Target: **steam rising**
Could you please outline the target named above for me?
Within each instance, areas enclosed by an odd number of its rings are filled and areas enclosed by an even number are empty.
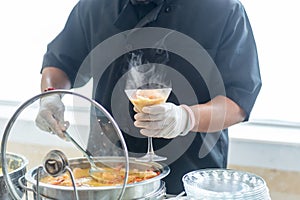
[[[147,62],[143,65],[143,58],[142,60],[143,55],[141,51],[137,53],[133,53],[131,54],[131,58],[129,62],[129,70],[127,75],[126,88],[127,89],[151,89],[168,88],[172,87],[170,81],[166,80],[166,72],[165,65],[161,65],[156,63],[151,63]]]

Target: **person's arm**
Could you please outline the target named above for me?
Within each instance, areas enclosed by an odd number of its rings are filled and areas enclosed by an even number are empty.
[[[57,94],[50,94],[52,95],[47,95],[40,99],[40,106],[38,114],[35,121],[37,126],[42,130],[53,133],[64,139],[65,137],[64,132],[68,127],[68,122],[64,120],[64,115],[65,107],[61,99],[61,95]],[[61,89],[70,89],[71,85],[70,81],[66,73],[60,69],[55,67],[46,67],[42,69],[41,87],[41,91],[44,92],[50,88]]]
[[[41,90],[42,92],[46,90],[47,88],[66,89],[70,89],[71,87],[71,83],[66,73],[60,69],[55,67],[45,67],[42,71],[41,86]]]
[[[198,132],[215,132],[229,127],[240,122],[244,121],[246,116],[244,112],[235,102],[228,98],[224,96],[218,96],[213,99],[207,103],[191,106],[190,107],[195,117],[195,124],[191,131]]]
[[[141,128],[140,133],[149,137],[154,137],[173,138],[179,136],[184,136],[191,131],[198,132],[216,132],[224,129],[234,124],[244,121],[246,117],[245,112],[235,102],[224,96],[217,96],[209,102],[192,106],[182,105],[176,105],[172,103],[167,103],[144,107],[141,112],[138,112],[135,116],[136,121],[134,123],[136,127]]]

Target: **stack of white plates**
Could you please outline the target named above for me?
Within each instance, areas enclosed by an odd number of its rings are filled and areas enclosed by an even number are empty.
[[[204,200],[226,200],[230,199],[237,200],[270,200],[269,190],[264,180],[260,177],[254,174],[246,172],[233,170],[223,169],[206,169],[204,170],[198,170],[190,172],[184,175],[182,179],[187,196],[192,198]]]

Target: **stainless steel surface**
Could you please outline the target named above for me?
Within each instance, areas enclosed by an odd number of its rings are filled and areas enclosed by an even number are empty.
[[[145,197],[150,196],[148,199],[152,199],[151,195],[152,196],[162,196],[161,199],[163,199],[166,191],[161,189],[162,185],[161,179],[165,177],[169,174],[170,170],[168,166],[161,164],[153,162],[154,163],[144,163],[135,161],[135,158],[130,158],[129,161],[130,169],[137,169],[144,170],[152,168],[160,171],[159,175],[153,178],[140,182],[126,185],[125,191],[122,199],[145,199]],[[117,199],[121,191],[122,186],[103,186],[101,187],[78,187],[79,200],[80,199],[98,200],[105,199]],[[59,186],[42,183],[40,181],[40,193],[44,196],[50,197],[54,199],[58,199],[71,200],[73,192],[72,187]],[[100,158],[95,158],[95,162],[100,161],[106,165],[113,167],[115,166],[119,166],[124,164],[124,158],[116,157],[102,157]],[[69,160],[71,168],[76,167],[85,168],[90,167],[90,165],[86,158],[76,158]],[[25,178],[31,184],[35,185],[36,169],[37,168],[33,168],[26,173]],[[157,194],[154,192],[161,191],[161,193]]]
[[[58,150],[52,150],[46,155],[43,161],[43,165],[44,169],[49,175],[54,176],[58,176],[62,174],[66,171],[66,168],[69,164],[67,157],[66,158],[65,154]]]
[[[65,154],[62,152],[58,150],[53,150],[49,152],[44,159],[44,164],[43,168],[46,172],[52,176],[57,176],[61,175],[67,171],[69,174],[72,182],[74,193],[75,200],[79,200],[77,188],[75,181],[75,179],[72,172],[72,169],[70,169],[68,160]],[[37,195],[38,199],[40,197],[39,186],[39,181],[36,181]],[[41,178],[37,177],[36,179],[38,180]],[[38,175],[40,174],[38,170],[37,176]]]
[[[97,109],[101,111],[102,114],[108,118],[115,130],[115,132],[118,136],[122,147],[124,151],[124,167],[126,170],[126,172],[129,171],[129,167],[128,152],[126,144],[121,132],[118,126],[115,121],[109,113],[98,103],[96,101],[85,96],[68,90],[54,90],[39,94],[31,98],[26,101],[20,106],[18,108],[8,122],[3,135],[1,145],[1,152],[4,152],[1,155],[1,160],[4,164],[7,159],[6,155],[8,140],[12,128],[15,122],[23,111],[32,104],[39,101],[42,98],[48,95],[55,94],[59,94],[62,96],[68,95],[72,95],[81,98],[81,100],[85,100],[89,102],[93,106]],[[20,200],[22,199],[22,197],[17,190],[14,185],[13,179],[8,175],[8,168],[3,168],[4,172],[3,177],[9,191],[13,199]],[[114,199],[121,199],[125,190],[125,186],[128,179],[128,174],[126,173],[123,186],[120,186],[119,197]]]
[[[18,182],[18,179],[24,175],[25,175],[26,171],[26,167],[28,163],[27,159],[21,155],[19,155],[11,153],[6,153],[6,159],[7,161],[5,163],[1,161],[1,166],[3,170],[3,174],[0,175],[0,200],[9,200],[14,198],[10,195],[10,194],[8,189],[5,183],[4,176],[4,174],[8,174],[14,185],[14,187],[19,196],[23,196],[24,195],[24,191],[20,186]],[[8,172],[10,168],[13,171]]]

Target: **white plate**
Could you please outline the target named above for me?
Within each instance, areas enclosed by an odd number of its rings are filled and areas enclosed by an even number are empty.
[[[203,170],[199,170],[190,172],[183,176],[182,180],[184,184],[185,190],[188,196],[201,197],[223,198],[240,199],[260,199],[265,199],[264,196],[269,196],[268,189],[264,180],[260,177],[254,174],[246,172],[233,170],[221,169],[207,169]]]

